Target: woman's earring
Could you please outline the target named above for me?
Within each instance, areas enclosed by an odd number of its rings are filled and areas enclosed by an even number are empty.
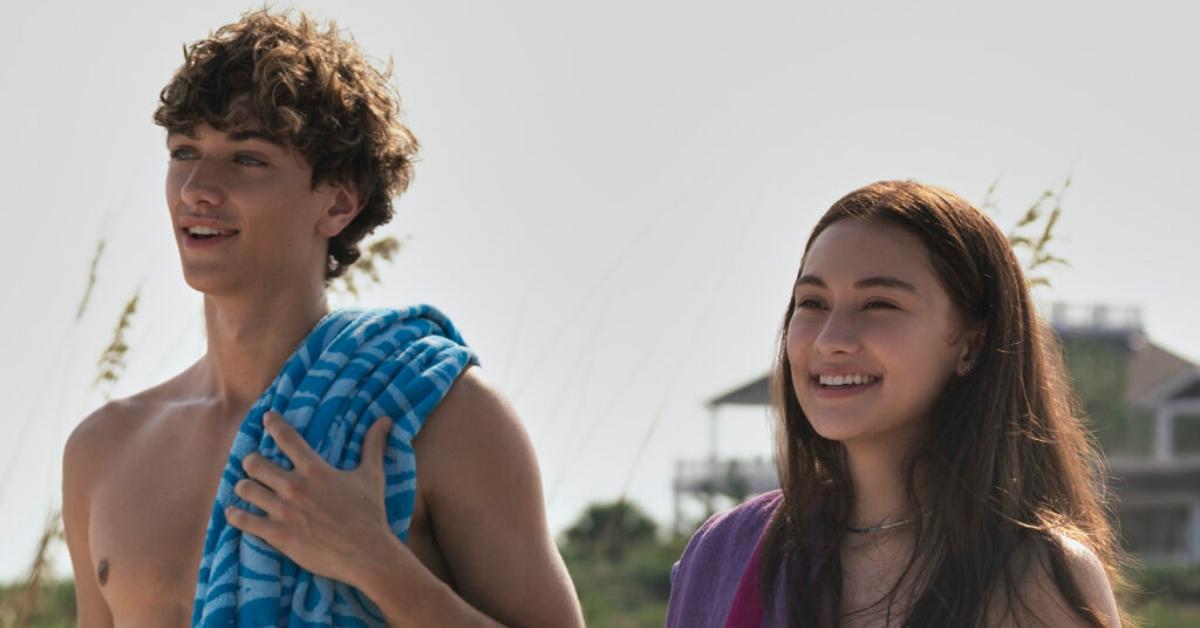
[[[975,365],[974,360],[967,360],[963,365],[961,376],[965,376],[969,374],[973,369]]]

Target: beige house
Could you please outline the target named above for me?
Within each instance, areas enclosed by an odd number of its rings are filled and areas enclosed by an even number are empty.
[[[1117,516],[1126,546],[1147,563],[1200,564],[1200,367],[1148,339],[1141,328],[1139,311],[1101,306],[1077,307],[1053,306],[1050,321],[1061,339],[1073,379],[1096,436],[1106,451]],[[716,430],[722,411],[732,406],[766,406],[769,402],[769,382],[766,374],[709,400],[710,450],[703,459],[677,462],[674,483],[676,527],[680,528],[685,501],[698,501],[711,511],[717,498],[736,501],[777,487],[775,466],[769,458],[734,460],[720,457]]]

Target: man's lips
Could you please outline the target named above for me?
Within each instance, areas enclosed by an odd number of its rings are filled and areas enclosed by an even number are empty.
[[[183,241],[188,248],[206,248],[218,245],[237,236],[238,231],[223,232],[215,234],[194,234],[185,229],[183,232]]]
[[[239,231],[226,221],[211,216],[183,215],[179,219],[179,228],[182,233],[184,244],[190,248],[205,248],[217,245],[237,235]]]
[[[205,216],[182,215],[179,219],[178,224],[179,228],[185,231],[194,230],[206,230],[224,232],[234,232],[238,231],[233,225],[226,221],[216,218]]]

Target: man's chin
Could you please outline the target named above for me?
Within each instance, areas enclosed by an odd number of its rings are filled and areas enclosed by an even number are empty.
[[[214,272],[210,269],[202,270],[185,268],[183,274],[185,283],[191,288],[207,296],[225,296],[237,292],[242,278],[230,276],[231,273]]]

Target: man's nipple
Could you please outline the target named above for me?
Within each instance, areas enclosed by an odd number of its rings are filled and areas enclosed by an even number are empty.
[[[107,581],[109,573],[109,563],[108,559],[101,559],[97,568],[97,577],[98,581],[101,586],[105,585]]]

